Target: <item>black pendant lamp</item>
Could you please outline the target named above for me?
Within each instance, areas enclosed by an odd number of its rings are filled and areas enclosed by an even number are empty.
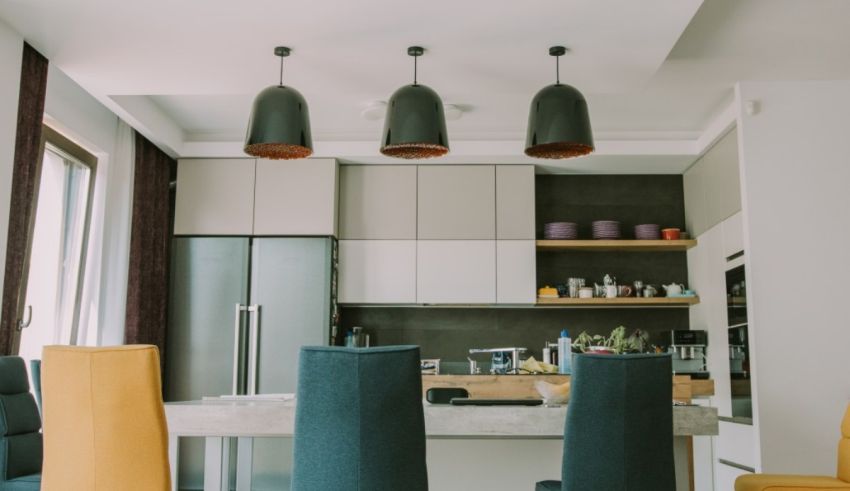
[[[525,154],[534,158],[565,159],[587,155],[595,151],[587,104],[583,95],[574,87],[559,82],[559,57],[566,53],[564,46],[552,46],[548,53],[556,58],[556,83],[540,90],[535,96],[531,104],[527,134]]]
[[[386,156],[409,159],[420,159],[444,156],[449,152],[449,148],[443,104],[438,94],[433,89],[417,83],[417,58],[425,52],[422,47],[414,46],[408,48],[408,55],[414,57],[414,84],[401,87],[391,96],[388,105],[380,152]]]
[[[254,101],[248,127],[244,148],[246,154],[256,157],[272,159],[296,159],[309,157],[313,152],[307,103],[301,94],[292,87],[287,87],[282,84],[283,70],[283,59],[292,52],[286,47],[275,47],[274,54],[280,58],[280,81],[278,85],[268,87],[259,93]]]

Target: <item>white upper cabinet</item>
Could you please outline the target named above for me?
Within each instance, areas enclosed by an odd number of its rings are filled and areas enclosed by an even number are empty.
[[[497,265],[496,270],[496,281],[497,303],[504,304],[532,304],[536,302],[536,244],[534,240],[498,240],[496,244]]]
[[[181,159],[178,164],[174,230],[175,235],[251,235],[253,228],[254,186],[255,178],[255,159]]]
[[[418,239],[423,240],[448,239],[456,240],[473,239],[496,239],[496,204],[495,165],[424,165],[418,167]]]
[[[376,165],[372,166],[354,165],[342,165],[340,169],[340,186],[339,235],[341,239],[416,239],[417,208],[417,167],[413,165]]]
[[[496,169],[496,239],[535,239],[535,178],[533,165],[498,165]]]
[[[254,200],[254,235],[337,235],[337,208],[338,166],[335,159],[266,160],[258,159],[256,170],[256,190]]]
[[[687,229],[696,237],[741,210],[741,194],[736,131],[733,129],[723,137],[696,162],[683,176]]]
[[[378,304],[391,303],[416,304],[416,254],[417,244],[415,240],[339,240],[339,286],[338,299],[340,303],[373,303]]]
[[[417,242],[417,303],[472,304],[487,304],[496,302],[496,240],[430,240]]]

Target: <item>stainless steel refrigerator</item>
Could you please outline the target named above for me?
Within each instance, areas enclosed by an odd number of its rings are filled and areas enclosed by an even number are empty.
[[[327,345],[335,332],[336,312],[336,241],[330,237],[278,238],[219,237],[178,237],[173,240],[165,385],[167,401],[197,400],[203,397],[236,394],[292,393],[296,389],[298,353],[302,345]],[[292,442],[285,439],[255,439],[253,449],[253,489],[288,489]],[[204,440],[199,438],[181,441],[179,482],[180,489],[202,489]]]

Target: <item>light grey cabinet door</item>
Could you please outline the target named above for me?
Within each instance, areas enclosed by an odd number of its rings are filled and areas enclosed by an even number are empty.
[[[489,304],[496,302],[496,241],[488,240],[459,240],[453,241],[431,240],[417,242],[417,303],[474,304]]]
[[[533,165],[497,165],[496,170],[496,237],[501,240],[508,239],[535,239],[535,178]]]
[[[305,159],[288,161],[259,159],[257,162],[256,191],[254,199],[254,235],[299,235],[303,236],[322,235],[337,235],[337,226],[338,166],[335,159]]]
[[[218,396],[232,393],[235,331],[237,324],[244,333],[247,319],[243,313],[237,320],[236,304],[246,305],[248,301],[249,240],[245,238],[178,238],[174,239],[172,246],[172,259],[165,373],[166,401],[198,400],[206,396]],[[180,446],[178,485],[182,489],[201,489],[203,485],[204,457],[204,439],[184,439]]]
[[[253,228],[253,219],[255,159],[182,159],[178,162],[174,230],[175,235],[251,235]]]
[[[251,303],[258,305],[260,310],[257,319],[257,393],[290,393],[296,390],[298,357],[302,345],[327,345],[330,337],[331,265],[331,238],[263,238],[254,240],[252,251],[251,282]]]
[[[495,190],[495,166],[489,165],[419,165],[418,170],[418,236],[419,240],[447,239],[451,240],[472,239],[495,239],[496,217]]]
[[[506,304],[534,304],[536,300],[536,242],[532,240],[500,240],[496,242],[497,264],[496,274],[497,280],[497,303]]]
[[[410,165],[342,165],[340,169],[340,216],[339,231],[341,239],[363,239],[416,240],[417,174],[416,166]]]
[[[392,303],[411,304],[416,303],[416,256],[417,242],[413,240],[340,240],[339,245],[339,303],[366,303],[379,304]]]
[[[708,170],[707,212],[709,219],[709,227],[717,224],[741,210],[741,197],[737,141],[737,132],[733,129],[717,142],[710,152],[710,160]]]

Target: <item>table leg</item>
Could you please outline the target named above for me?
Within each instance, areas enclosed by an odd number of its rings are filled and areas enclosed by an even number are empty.
[[[178,477],[179,455],[179,435],[169,435],[168,451],[169,455],[169,462],[171,481],[171,491],[178,491]]]
[[[230,444],[230,439],[222,437],[205,437],[205,444],[204,471],[204,491],[229,491]]]
[[[236,491],[251,491],[252,487],[253,447],[253,437],[239,437],[237,440],[237,459],[236,482]]]

